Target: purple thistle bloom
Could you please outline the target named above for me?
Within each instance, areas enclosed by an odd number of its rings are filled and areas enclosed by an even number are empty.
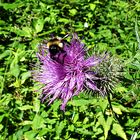
[[[89,89],[93,91],[98,92],[103,95],[107,94],[106,93],[105,91],[101,89],[98,85],[99,83],[96,81],[100,80],[104,80],[104,78],[102,77],[97,76],[97,72],[93,72],[93,68],[100,64],[106,57],[106,55],[105,54],[102,58],[100,57],[92,56],[86,59],[85,60],[85,55],[84,44],[79,40],[77,35],[75,34],[74,34],[69,46],[66,42],[64,45],[64,49],[66,53],[65,57],[63,53],[59,54],[59,58],[58,56],[56,56],[60,61],[61,62],[51,59],[49,53],[46,54],[46,49],[41,49],[41,53],[38,53],[37,55],[41,63],[40,68],[40,70],[35,72],[34,77],[36,81],[38,81],[44,85],[42,89],[42,102],[47,98],[49,98],[49,104],[51,104],[55,99],[59,98],[63,101],[61,106],[61,110],[65,110],[65,107],[67,103],[73,96],[77,95],[82,91],[86,89]],[[63,63],[61,63],[62,61],[63,59]]]

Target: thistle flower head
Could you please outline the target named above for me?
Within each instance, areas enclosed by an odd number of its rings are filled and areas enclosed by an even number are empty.
[[[51,104],[55,99],[59,98],[62,100],[61,109],[61,110],[65,110],[65,107],[67,103],[73,96],[77,95],[82,91],[88,89],[99,93],[104,96],[105,95],[107,91],[104,89],[102,85],[100,85],[103,81],[107,81],[107,77],[100,75],[100,71],[98,71],[98,65],[106,59],[105,53],[102,57],[92,56],[88,58],[85,58],[86,53],[84,49],[84,45],[78,38],[77,34],[74,34],[69,46],[66,42],[64,45],[64,51],[67,53],[61,53],[55,56],[61,61],[57,61],[52,59],[51,60],[50,53],[45,54],[47,50],[42,48],[40,53],[37,54],[38,57],[40,61],[40,68],[39,70],[35,72],[34,77],[36,81],[38,81],[43,84],[42,91],[42,99],[41,97],[42,103],[45,99],[49,98],[49,104]]]

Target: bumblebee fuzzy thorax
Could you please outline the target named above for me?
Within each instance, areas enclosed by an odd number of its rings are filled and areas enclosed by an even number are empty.
[[[48,41],[47,46],[48,50],[51,46],[56,45],[61,48],[63,48],[63,45],[62,40],[60,40],[56,38],[57,39],[50,39],[52,40]]]

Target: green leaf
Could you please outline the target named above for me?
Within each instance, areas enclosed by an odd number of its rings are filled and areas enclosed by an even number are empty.
[[[21,31],[20,37],[21,36],[27,37],[31,38],[32,36],[32,29],[29,27],[23,27]]]
[[[93,38],[95,38],[95,36],[94,32],[90,31],[89,30],[89,35]]]
[[[23,129],[21,129],[16,132],[16,136],[17,140],[21,140],[23,137]]]
[[[103,51],[107,49],[108,45],[107,43],[101,43],[103,42],[99,43],[98,42],[99,50],[102,51]]]
[[[72,133],[74,130],[74,125],[68,125],[68,131],[69,129]]]
[[[132,65],[136,66],[140,71],[140,62],[139,61],[135,61]]]
[[[44,22],[45,23],[43,18],[38,18],[40,19],[36,19],[33,21],[33,25],[36,33],[38,33],[42,31],[44,26]]]
[[[133,80],[133,78],[131,74],[127,71],[126,70],[124,77],[130,80]]]
[[[129,109],[131,113],[140,114],[140,110],[138,109],[131,108]]]
[[[31,38],[32,36],[32,29],[29,27],[22,27],[22,29],[20,29],[16,27],[12,27],[11,30],[11,32],[13,32],[20,36],[28,37]]]
[[[5,25],[5,21],[0,19],[0,25]]]
[[[109,130],[110,130],[113,120],[113,117],[108,116],[107,120],[106,121],[106,125],[104,127],[104,131],[105,139],[107,139]]]
[[[113,120],[113,118],[109,116],[108,116],[106,121],[102,113],[99,113],[98,123],[99,121],[100,125],[104,126],[103,127],[104,131],[104,136],[105,138],[104,139],[106,140],[108,136],[108,133],[112,124]]]
[[[17,78],[18,78],[18,77],[20,73],[20,68],[18,64],[13,64],[15,63],[13,59],[13,61],[10,66],[10,73]]]
[[[94,15],[90,12],[88,12],[87,15],[88,18],[92,18],[93,16]]]
[[[0,85],[0,97],[2,92],[3,91],[5,83],[4,85],[4,77],[2,76],[0,76],[0,82],[1,80]]]
[[[15,10],[13,9],[18,8],[24,5],[21,1],[20,3],[11,3],[13,4],[7,3],[0,3],[0,6],[4,6],[2,7],[6,10],[11,9]]]
[[[140,60],[140,51],[139,49],[134,57],[135,58],[139,60]]]
[[[18,109],[23,110],[28,110],[33,108],[33,106],[29,105],[25,105],[21,107],[18,107]]]
[[[59,22],[65,23],[66,24],[70,22],[70,19],[63,18],[59,18],[58,21]]]
[[[128,92],[128,89],[124,87],[119,85],[120,86],[115,87],[115,91],[121,93]]]
[[[37,47],[40,43],[40,39],[36,38],[30,42],[30,46],[31,46],[33,51],[32,52],[33,54],[35,50],[36,53],[38,51],[38,47]]]
[[[21,84],[19,79],[17,78],[15,82],[14,83],[10,85],[10,87],[15,86],[13,87],[19,88]]]
[[[57,119],[52,119],[46,118],[46,123],[51,124],[51,125],[56,123]]]
[[[4,58],[5,57],[9,56],[11,54],[11,50],[6,50],[1,54],[0,55],[0,60]]]
[[[33,112],[34,110],[37,114],[39,112],[40,106],[40,99],[39,101],[36,97],[33,102]]]
[[[113,107],[113,111],[117,114],[121,115],[122,114],[121,109],[117,107]]]
[[[86,124],[89,120],[89,118],[87,117],[85,117],[83,123],[84,124]]]
[[[60,136],[60,135],[66,124],[66,123],[65,119],[64,121],[62,121],[58,124],[57,122],[56,131],[56,135],[59,136]]]
[[[75,16],[77,12],[77,10],[76,9],[72,9],[70,10],[69,11],[71,16]]]
[[[100,99],[99,101],[99,105],[102,109],[103,113],[107,107],[108,103],[108,100],[104,98],[105,99]]]
[[[24,121],[19,124],[20,125],[22,126],[27,125],[31,125],[32,123],[32,121],[24,120]]]
[[[1,123],[3,119],[5,116],[6,115],[1,115],[0,118],[0,123]]]
[[[4,126],[1,124],[0,125],[0,132],[2,130]]]
[[[36,137],[35,137],[38,132],[37,132],[33,130],[29,131],[24,133],[24,139],[27,140],[36,140]]]
[[[140,101],[138,101],[134,107],[135,108],[140,109]]]
[[[69,101],[68,104],[75,106],[84,106],[90,104],[96,104],[97,100],[95,99],[90,99],[92,100],[88,99],[90,100],[80,99],[79,100],[75,99],[76,100]]]
[[[42,128],[39,132],[39,136],[41,136],[45,135],[50,132],[49,128]]]
[[[114,123],[113,126],[112,133],[116,135],[116,134],[125,140],[127,140],[126,134],[125,133],[121,125],[120,125],[116,123]]]
[[[44,128],[46,126],[44,124],[45,122],[43,118],[37,114],[36,114],[33,120],[32,129],[36,129],[35,130],[40,128]]]
[[[112,107],[113,107],[114,112],[115,110],[118,111],[119,114],[122,110],[123,112],[129,112],[129,110],[125,107],[120,104],[115,102],[112,102]],[[114,110],[114,109],[116,109]],[[116,113],[117,113],[117,112]]]
[[[13,98],[12,94],[5,94],[7,95],[0,100],[0,104],[1,106],[0,107],[8,106],[8,105]],[[3,111],[4,111],[4,110],[3,109]]]
[[[21,74],[21,84],[23,84],[30,76],[31,78],[31,72],[29,71],[27,72],[25,72]]]
[[[54,112],[58,110],[60,106],[61,102],[60,100],[58,100],[54,101],[54,102],[51,107],[51,108],[53,111]]]
[[[79,118],[79,114],[75,114],[77,115],[74,115],[73,122],[74,123],[76,123]]]
[[[76,128],[76,132],[81,134],[84,135],[93,135],[93,132],[92,131],[88,131],[87,129],[80,128]]]
[[[91,3],[89,5],[91,10],[94,11],[96,6],[95,4]]]

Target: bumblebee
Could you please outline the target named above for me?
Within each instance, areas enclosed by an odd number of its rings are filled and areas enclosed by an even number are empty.
[[[54,38],[54,39],[49,40],[46,45],[48,50],[49,50],[50,54],[54,56],[60,52],[63,52],[64,44],[63,40],[62,40],[58,38]]]
[[[49,51],[50,55],[50,57],[54,60],[60,59],[59,58],[59,57],[62,53],[65,57],[66,55],[66,51],[64,49],[65,42],[66,44],[70,44],[68,42],[64,40],[65,38],[69,36],[69,34],[68,34],[62,38],[54,38],[50,40],[47,42],[46,41],[46,46]]]

